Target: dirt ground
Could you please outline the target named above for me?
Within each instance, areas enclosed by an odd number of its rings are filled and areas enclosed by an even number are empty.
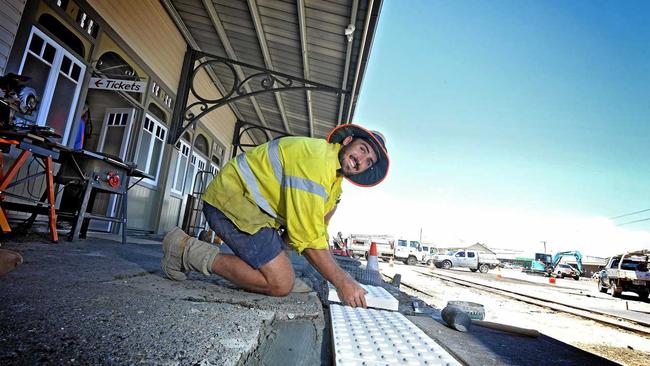
[[[633,349],[628,347],[624,348],[620,347],[614,347],[606,345],[586,344],[577,344],[576,346],[582,349],[626,365],[648,365],[650,362],[650,355],[649,353]]]
[[[390,267],[386,264],[381,264],[381,271],[385,274],[392,277],[396,272],[401,274],[403,283],[415,286],[426,291],[430,296],[417,292],[410,293],[436,308],[441,309],[451,300],[471,301],[483,304],[485,308],[485,320],[497,322],[522,327],[536,329],[546,335],[619,363],[626,365],[650,365],[650,338],[630,331],[609,326],[587,319],[493,294],[479,290],[465,287],[420,274],[424,268],[401,265]],[[408,289],[403,286],[402,290],[409,293]]]

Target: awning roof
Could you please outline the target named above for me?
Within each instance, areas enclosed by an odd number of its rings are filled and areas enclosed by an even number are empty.
[[[270,0],[162,0],[164,5],[183,33],[190,46],[200,51],[345,90],[346,94],[340,95],[318,91],[295,90],[276,93],[265,93],[233,102],[229,105],[239,120],[260,125],[295,135],[323,137],[335,126],[352,120],[379,16],[382,0],[300,0],[292,1]],[[226,67],[213,67],[217,86],[232,85],[233,73]],[[238,68],[240,81],[253,74],[254,70]]]

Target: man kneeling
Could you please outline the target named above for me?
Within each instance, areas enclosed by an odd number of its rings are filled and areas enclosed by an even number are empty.
[[[236,255],[220,253],[218,247],[190,237],[178,228],[167,234],[163,241],[164,258],[161,265],[167,277],[174,280],[184,280],[191,269],[209,275],[213,272],[250,291],[275,296],[285,296],[300,289],[294,287],[294,273],[288,256],[283,250],[284,242],[279,231],[286,230],[289,243],[298,253],[302,253],[321,274],[336,287],[345,303],[354,307],[366,307],[365,290],[346,272],[339,267],[329,251],[327,225],[340,199],[343,176],[356,185],[367,187],[377,185],[385,178],[389,167],[389,160],[383,136],[375,131],[370,131],[356,125],[344,124],[332,130],[326,140],[303,137],[287,137],[276,139],[254,148],[229,161],[210,184],[204,195],[203,211],[210,227]]]

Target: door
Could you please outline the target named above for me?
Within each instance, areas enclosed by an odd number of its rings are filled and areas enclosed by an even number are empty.
[[[131,130],[135,113],[135,109],[131,108],[110,108],[106,110],[98,144],[98,151],[118,157],[125,161],[127,148],[131,134]]]
[[[110,108],[106,109],[98,143],[98,151],[107,154],[119,157],[120,159],[125,160],[127,149],[130,139],[135,113],[135,109],[131,108]],[[119,208],[117,195],[110,194],[107,203],[106,215],[115,217]],[[95,230],[111,231],[113,227],[113,223],[93,220],[91,228]],[[96,204],[102,204],[100,201]],[[126,177],[121,178],[126,180]]]
[[[468,251],[466,261],[467,267],[472,268],[478,268],[478,258],[477,253],[472,251]]]
[[[456,262],[456,266],[459,267],[467,267],[467,263],[466,252],[464,251],[458,251],[455,255]]]
[[[31,77],[26,85],[34,88],[40,100],[37,111],[27,118],[28,122],[42,126],[52,127],[56,133],[62,136],[62,143],[67,144],[77,104],[86,67],[76,56],[66,50],[52,39],[35,27],[33,27],[30,34],[20,67],[19,73]]]
[[[205,170],[207,160],[197,153],[196,152],[192,152],[190,160],[190,165],[186,176],[185,193],[188,194],[192,194],[197,191],[202,193],[205,189],[203,181],[196,182],[197,174],[200,172]]]

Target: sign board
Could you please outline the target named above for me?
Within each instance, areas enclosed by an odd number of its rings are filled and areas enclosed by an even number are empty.
[[[135,81],[119,79],[98,78],[94,77],[90,79],[89,88],[98,89],[118,91],[139,93],[143,93],[146,87],[146,82],[140,81]]]

